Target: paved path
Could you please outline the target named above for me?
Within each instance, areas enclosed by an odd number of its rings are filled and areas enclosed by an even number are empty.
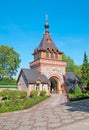
[[[54,94],[53,96],[48,99],[44,101],[29,109],[17,112],[13,112],[9,113],[0,114],[0,130],[72,130],[70,129],[75,130],[75,129],[82,130],[89,130],[89,99],[77,102],[70,103],[69,101],[67,104],[66,100],[67,101],[66,95],[62,95]]]

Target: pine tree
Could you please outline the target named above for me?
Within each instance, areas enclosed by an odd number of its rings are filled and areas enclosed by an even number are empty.
[[[89,82],[89,65],[88,58],[86,52],[84,52],[84,56],[83,63],[81,71],[82,77],[82,82],[86,87]]]

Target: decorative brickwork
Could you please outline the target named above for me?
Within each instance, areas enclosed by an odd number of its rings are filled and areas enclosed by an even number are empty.
[[[41,41],[38,47],[34,50],[33,54],[34,58],[34,61],[30,63],[30,68],[32,69],[22,69],[22,70],[19,75],[18,79],[17,83],[18,82],[19,89],[26,90],[27,90],[29,96],[30,92],[30,91],[35,90],[41,91],[42,90],[46,90],[47,94],[49,95],[49,94],[54,92],[59,93],[66,93],[66,87],[64,85],[64,79],[63,77],[66,73],[66,62],[63,62],[62,59],[62,54],[56,46],[52,39],[48,30],[49,26],[48,21],[45,25],[45,32]]]
[[[35,49],[33,54],[34,56],[34,61],[30,63],[30,67],[31,69],[35,69],[36,70],[42,74],[44,74],[50,81],[50,78],[56,78],[56,79],[58,83],[58,92],[61,93],[65,93],[66,91],[65,92],[65,87],[63,86],[64,82],[63,76],[66,74],[66,63],[62,61],[62,51],[61,53],[55,45],[51,37],[49,32],[47,30],[48,30],[47,28],[45,32],[44,34],[41,42],[39,46],[37,46],[39,47]],[[49,27],[48,24],[47,22],[47,27],[45,23],[45,28]],[[50,86],[51,88],[51,84],[50,82]]]

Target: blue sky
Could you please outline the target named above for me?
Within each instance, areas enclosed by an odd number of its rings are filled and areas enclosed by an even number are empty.
[[[59,50],[64,52],[69,56],[74,59],[75,63],[75,64],[80,65],[81,63],[82,65],[84,52],[85,50],[89,58],[89,0],[3,0],[1,1],[0,2],[0,45],[8,45],[14,48],[20,55],[22,61],[20,65],[20,69],[21,68],[29,67],[29,61],[30,63],[33,59],[33,58],[32,54],[34,50],[39,44],[42,38],[43,34],[45,30],[44,28],[45,20],[45,14],[48,14],[50,27],[49,30],[54,41]]]

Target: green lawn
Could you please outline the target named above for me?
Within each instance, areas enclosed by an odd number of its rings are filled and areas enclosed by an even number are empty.
[[[0,88],[17,88],[17,85],[0,85]]]

